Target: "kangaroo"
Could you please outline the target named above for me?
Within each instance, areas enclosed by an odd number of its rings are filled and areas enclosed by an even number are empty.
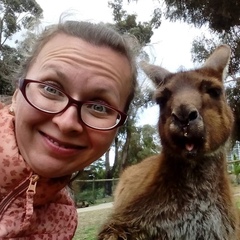
[[[141,65],[143,69],[156,85],[155,99],[159,107],[159,115],[158,128],[162,146],[161,154],[150,157],[135,165],[128,167],[122,174],[116,189],[113,211],[108,220],[103,226],[98,235],[98,240],[235,240],[240,239],[238,220],[238,213],[234,203],[226,167],[226,148],[230,138],[233,125],[233,114],[226,101],[223,84],[230,57],[231,51],[229,45],[220,45],[208,58],[202,67],[194,70],[172,73],[161,67],[143,63]]]

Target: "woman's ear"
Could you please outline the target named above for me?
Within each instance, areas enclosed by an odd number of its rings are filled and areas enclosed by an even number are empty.
[[[9,113],[13,115],[14,115],[15,109],[16,108],[17,96],[19,92],[19,89],[16,89],[12,97],[12,102],[9,108]]]
[[[12,97],[12,102],[16,103],[14,102],[16,102],[17,95],[19,91],[19,89],[16,89]]]

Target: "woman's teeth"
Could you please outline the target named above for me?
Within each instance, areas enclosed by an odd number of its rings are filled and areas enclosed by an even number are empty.
[[[64,145],[62,145],[58,142],[57,142],[54,140],[48,137],[47,137],[53,144],[57,146],[63,148],[67,148],[65,149],[70,148]]]

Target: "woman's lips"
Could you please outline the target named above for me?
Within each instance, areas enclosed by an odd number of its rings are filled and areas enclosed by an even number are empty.
[[[62,142],[46,134],[42,133],[42,135],[43,135],[52,143],[56,146],[60,148],[69,149],[81,149],[85,148],[85,147],[73,144]]]

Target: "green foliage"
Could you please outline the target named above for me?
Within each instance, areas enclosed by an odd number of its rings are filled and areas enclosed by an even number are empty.
[[[152,126],[147,124],[147,125],[136,127],[138,126],[132,125],[131,126],[131,136],[128,149],[127,160],[124,164],[124,168],[128,166],[139,162],[145,158],[155,154],[159,153],[160,149],[160,144],[158,135],[158,131],[157,131],[155,126]],[[121,151],[125,151],[124,147],[120,152],[121,153]],[[123,139],[119,141],[124,141],[124,139]],[[124,154],[119,154],[122,156]],[[118,169],[120,172],[122,171]],[[115,176],[118,177],[118,175]]]
[[[160,145],[158,135],[156,128],[150,125],[145,125],[141,127],[136,127],[134,132],[133,132],[129,152],[129,158],[128,165],[132,164],[137,163],[144,159],[145,158],[155,154],[159,153],[160,149]]]
[[[0,94],[11,95],[13,91],[13,87],[11,83],[13,77],[15,72],[19,65],[23,56],[20,52],[20,47],[19,49],[12,46],[6,45],[7,41],[12,39],[13,35],[25,29],[31,29],[39,20],[42,16],[42,9],[35,0],[0,0],[0,63]]]
[[[1,15],[0,22],[1,43],[0,41],[1,47],[6,40],[6,39],[10,37],[17,32],[23,29],[28,29],[32,26],[34,22],[42,16],[42,10],[38,3],[34,0],[0,0],[0,5]]]
[[[94,204],[97,202],[106,201],[110,199],[112,200],[113,199],[108,197],[110,196],[109,194],[107,199],[106,196],[107,196],[106,191],[106,187],[105,189],[106,182],[104,181],[99,182],[94,180],[87,182],[78,182],[78,180],[75,180],[74,185],[75,185],[74,190],[74,199],[76,203],[85,202],[86,202],[89,204]],[[114,181],[111,185],[111,187],[115,188],[114,187],[116,183]]]
[[[161,24],[161,10],[158,8],[153,11],[153,15],[150,21],[146,22],[137,22],[137,15],[135,14],[127,14],[127,12],[122,8],[123,2],[123,0],[115,0],[108,2],[109,6],[113,11],[113,18],[115,22],[115,26],[118,30],[119,32],[123,33],[127,33],[135,36],[138,40],[141,45],[145,45],[150,42],[151,38],[153,34],[153,29],[154,29],[158,28]]]
[[[195,62],[203,62],[216,47],[221,44],[227,44],[231,47],[232,53],[231,60],[229,66],[229,75],[232,76],[239,74],[240,58],[240,31],[232,31],[227,33],[221,34],[211,34],[209,38],[204,37],[206,36],[197,37],[194,39],[191,52],[192,52],[193,60]]]
[[[104,160],[100,158],[100,159],[92,163],[87,169],[89,169],[90,173],[90,177],[96,179],[103,179],[105,178],[105,174],[106,170],[105,169],[105,165]]]
[[[78,173],[71,185],[74,192],[74,196],[75,202],[83,201],[87,201],[89,203],[94,203],[97,199],[101,199],[107,195],[111,196],[112,192],[112,187],[116,184],[108,181],[94,181],[99,179],[112,178],[110,177],[106,177],[106,172],[105,163],[103,159],[99,159],[87,167],[82,171]],[[83,180],[91,180],[87,182]]]
[[[74,194],[74,198],[76,203],[83,202],[85,201],[89,203],[90,204],[94,204],[95,200],[95,192],[92,190],[90,184],[89,187],[90,185],[89,189],[84,189],[86,190],[79,189],[79,191],[75,191]]]
[[[233,165],[232,173],[236,176],[236,181],[238,185],[240,182],[239,176],[240,172],[240,163],[238,162],[234,162]],[[234,161],[237,161],[238,160],[236,155],[234,155]]]
[[[14,82],[12,78],[12,76],[16,70],[17,67],[15,66],[19,66],[22,58],[24,58],[23,57],[19,51],[15,48],[11,47],[7,45],[4,45],[2,48],[2,53],[0,61],[0,94],[3,95],[12,95],[12,94],[14,90]]]
[[[230,31],[232,27],[239,26],[240,24],[240,17],[239,19],[240,11],[240,6],[239,1],[235,0],[207,0],[209,1],[201,0],[165,0],[166,6],[167,6],[166,17],[172,20],[182,20],[190,24],[194,24],[196,27],[200,27],[208,23],[209,29],[219,32],[226,31]]]
[[[237,77],[235,84],[226,88],[226,92],[229,103],[230,106],[233,112],[235,117],[235,121],[234,128],[232,135],[233,139],[233,146],[235,142],[235,141],[240,140],[240,79],[238,78]]]
[[[237,176],[240,174],[240,163],[236,162],[237,163],[233,163],[233,174]]]

